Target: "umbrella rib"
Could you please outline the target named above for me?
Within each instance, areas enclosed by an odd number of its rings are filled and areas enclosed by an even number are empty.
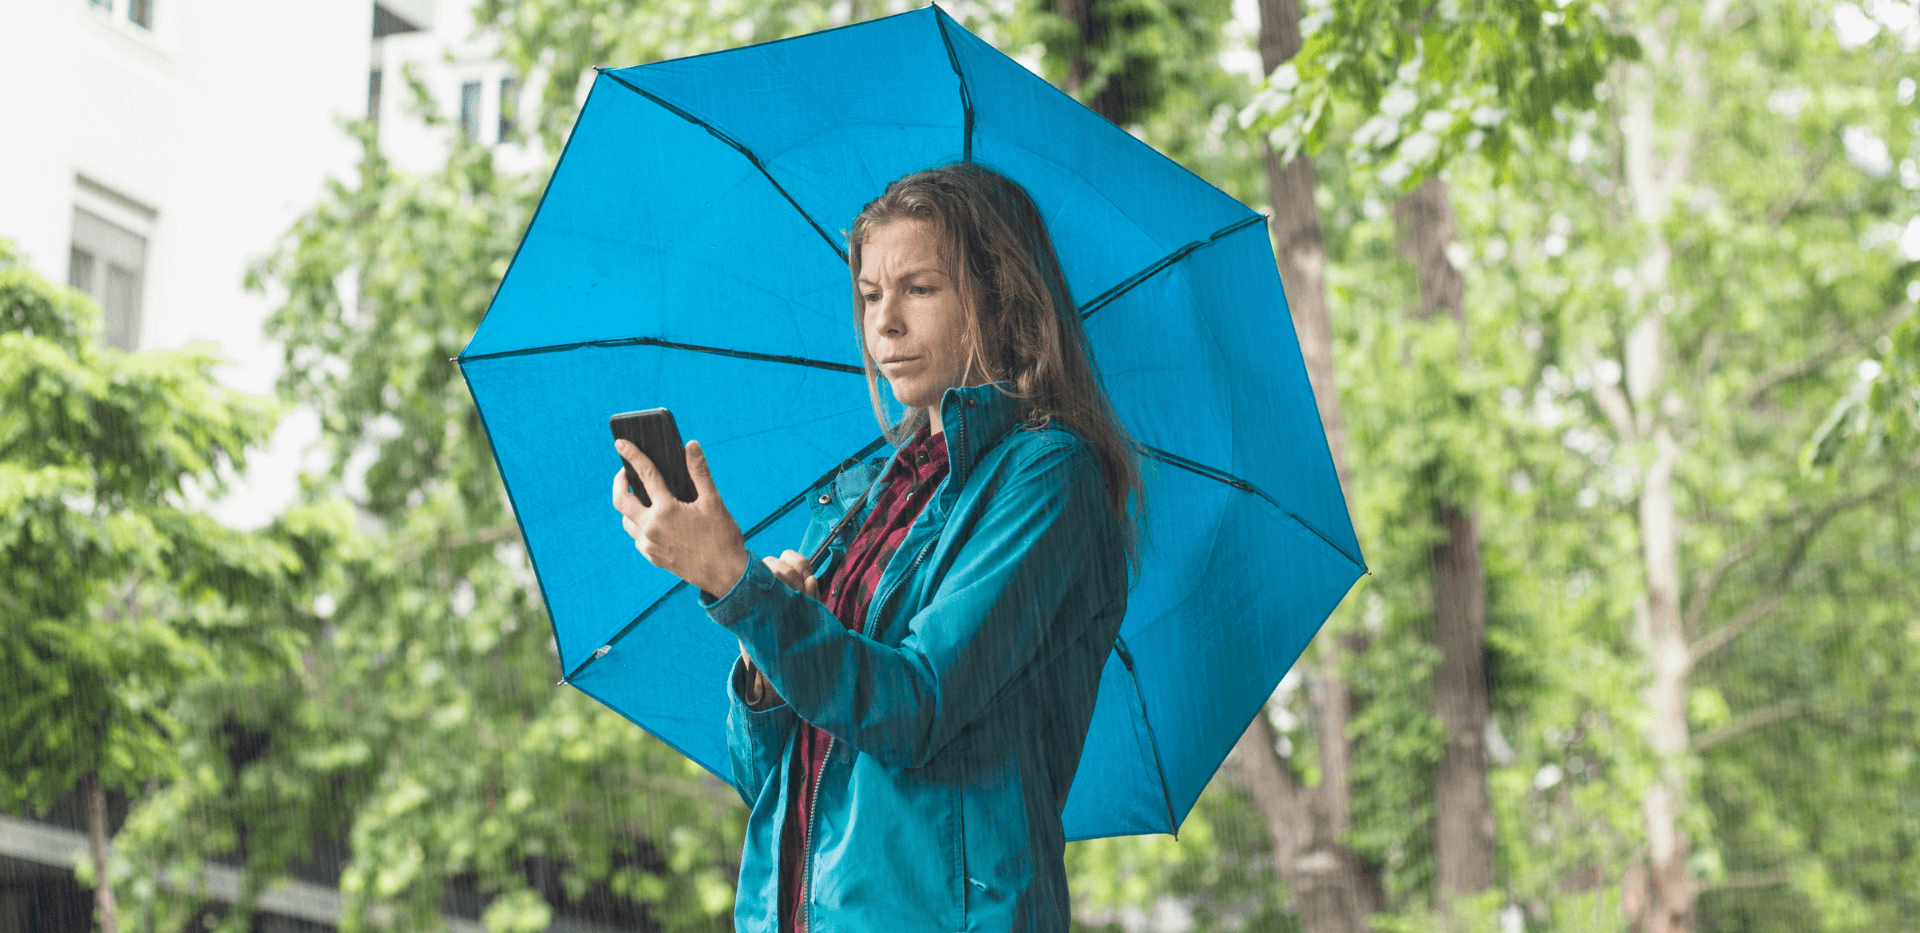
[[[1140,444],[1140,450],[1151,458],[1189,471],[1232,487],[1258,496],[1285,514],[1333,550],[1353,563],[1364,572],[1367,568],[1365,564],[1291,510],[1282,505],[1270,495],[1250,482],[1232,474],[1156,447]]]
[[[757,155],[741,143],[729,136],[723,131],[679,107],[637,86],[611,71],[601,70],[600,74],[610,78],[637,94],[687,121],[700,127],[718,140],[742,154],[814,229],[839,258],[842,263],[849,261],[847,255],[826,230],[773,178]]]
[[[856,462],[871,454],[885,443],[885,437],[880,437],[871,442],[814,481],[808,484],[798,493],[743,533],[743,540],[750,540],[791,511],[807,498],[812,489],[827,481]],[[623,638],[675,594],[687,586],[686,581],[678,581],[605,642],[609,646]],[[563,678],[562,684],[573,680],[588,666],[603,655],[597,651],[592,653]]]
[[[1116,635],[1114,649],[1129,674],[1140,709],[1141,721],[1146,730],[1169,820],[1170,831],[1177,840],[1178,825],[1162,760],[1157,743],[1157,738],[1147,713],[1145,696],[1140,686],[1133,659],[1123,639]]]
[[[959,88],[964,117],[963,138],[963,162],[972,163],[972,146],[975,123],[975,115],[969,87],[965,74],[962,69],[946,24],[947,20],[945,13],[936,7],[937,14],[935,19],[952,68],[959,80]]]
[[[1080,315],[1083,320],[1116,300],[1137,286],[1195,251],[1242,229],[1265,220],[1263,215],[1255,214],[1220,229],[1206,239],[1190,242],[1080,306]]]
[[[648,346],[725,356],[735,358],[800,366],[859,375],[865,372],[861,367],[795,356],[770,354],[682,343],[647,337],[636,337],[607,340],[585,341],[562,345],[502,351],[456,358],[456,362],[463,364],[481,360],[572,350],[584,347],[604,347]]]

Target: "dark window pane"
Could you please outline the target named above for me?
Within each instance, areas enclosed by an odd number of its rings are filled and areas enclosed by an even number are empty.
[[[104,313],[108,339],[115,345],[128,350],[134,349],[137,342],[142,305],[142,284],[147,244],[145,238],[83,209],[76,208],[74,212],[69,277],[74,282],[86,281],[83,289],[99,303]]]
[[[382,91],[383,71],[374,68],[369,75],[367,120],[377,124],[379,120]]]
[[[502,78],[500,84],[500,109],[498,139],[503,142],[508,140],[517,127],[518,105],[518,82],[514,77]]]
[[[76,247],[70,251],[69,286],[94,295],[94,273],[95,263],[93,254]]]
[[[116,264],[108,263],[104,292],[101,301],[106,321],[107,339],[115,346],[127,351],[136,350],[139,322],[140,276],[137,271],[126,269]]]
[[[462,130],[468,139],[477,140],[480,116],[481,94],[482,86],[480,82],[466,82],[461,89],[460,120]]]
[[[152,21],[154,0],[129,0],[128,9],[128,17],[131,22],[150,30],[153,25]]]

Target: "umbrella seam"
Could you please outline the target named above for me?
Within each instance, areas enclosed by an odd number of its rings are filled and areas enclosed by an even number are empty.
[[[540,576],[532,544],[519,506],[514,493],[503,472],[501,478],[520,536],[521,545],[537,580]],[[460,365],[462,375],[489,446],[489,454],[497,466],[501,461],[485,412],[474,394],[472,383],[466,376],[464,365],[456,359],[456,365]],[[543,606],[546,611],[554,638],[555,652],[564,663],[565,650],[545,586],[537,586]]]
[[[507,270],[502,275],[501,280],[495,287],[493,296],[489,299],[487,311],[483,313],[482,320],[476,327],[474,334],[469,337],[469,346],[479,334],[479,330],[484,329],[486,320],[513,270],[517,266],[518,259],[527,242],[527,234],[531,232],[534,223],[538,218],[554,188],[554,180],[558,175],[560,167],[564,163],[573,141],[578,136],[578,132],[570,132],[552,171],[548,178],[534,211],[530,214],[526,228],[522,232],[521,240],[516,246],[507,266]],[[585,119],[586,107],[598,83],[596,80],[590,87],[587,100],[582,103],[581,119]],[[462,356],[456,356],[453,361],[459,363]],[[575,131],[578,126],[576,121]],[[478,404],[476,399],[476,409]]]
[[[1255,485],[1235,475],[1152,446],[1140,445],[1140,449],[1149,457],[1258,496],[1299,524],[1334,551],[1353,563],[1363,571],[1367,569],[1363,562],[1354,557],[1319,530]]]
[[[734,358],[793,365],[864,376],[865,370],[861,367],[802,357],[759,353],[748,351],[681,343],[652,337],[633,337],[602,340],[584,341],[568,344],[500,351],[456,358],[456,362],[463,363],[509,357],[571,350],[586,347],[611,348],[631,346],[648,346],[725,356]]]
[[[654,94],[643,89],[612,72],[601,73],[639,95],[687,121],[700,127],[715,138],[743,155],[790,205],[809,223],[844,264],[848,261],[848,256],[814,217],[806,211],[780,183],[772,177],[759,157],[744,145],[706,121]]]
[[[1155,734],[1148,715],[1145,694],[1141,691],[1133,660],[1123,638],[1115,636],[1114,649],[1129,674],[1140,709],[1141,723],[1145,725],[1150,748],[1158,775],[1160,787],[1169,819],[1170,833],[1177,839],[1179,821],[1175,815],[1165,772]]]
[[[935,5],[935,20],[951,66],[959,81],[959,88],[963,110],[963,162],[972,163],[972,146],[975,124],[975,115],[968,82],[959,60],[946,25],[948,16]]]
[[[568,682],[566,686],[571,686],[622,717],[684,757],[693,762],[728,785],[734,786],[731,776],[723,775],[709,767],[698,757],[690,753],[679,744],[658,734],[630,714],[593,691]]]
[[[1266,219],[1257,213],[1220,229],[1206,239],[1190,242],[1131,276],[1081,306],[1080,317],[1084,320],[1163,270],[1172,266],[1198,249],[1211,245],[1224,237]]]
[[[742,540],[750,540],[790,512],[806,499],[814,488],[829,480],[846,468],[847,461],[843,460],[820,478],[809,484],[799,493],[743,533]],[[688,585],[685,581],[678,581],[604,643],[609,646],[621,640],[676,593]],[[563,678],[562,683],[570,682],[602,655],[595,651]],[[850,459],[859,461],[884,444],[886,438],[880,437],[869,443]]]

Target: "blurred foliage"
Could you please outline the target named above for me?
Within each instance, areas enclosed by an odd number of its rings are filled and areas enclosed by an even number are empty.
[[[1337,144],[1344,159],[1391,188],[1412,189],[1460,153],[1472,150],[1500,165],[1514,149],[1517,134],[1557,136],[1567,114],[1590,111],[1598,103],[1593,92],[1614,62],[1638,56],[1638,44],[1607,6],[1588,0],[1491,0],[1487,2],[1384,0],[1341,2],[1305,0],[1301,28],[1303,46],[1296,56],[1275,70],[1240,115],[1242,125],[1260,129],[1286,158]],[[1351,107],[1362,123],[1341,129],[1341,111]]]
[[[259,681],[286,677],[315,628],[295,605],[316,581],[342,532],[343,512],[324,503],[295,509],[259,533],[228,530],[192,506],[193,498],[211,496],[271,430],[277,414],[267,400],[225,390],[211,375],[219,360],[205,344],[172,351],[122,352],[106,344],[99,309],[81,292],[51,285],[23,264],[10,241],[0,240],[0,577],[0,678],[8,694],[0,721],[0,810],[40,812],[92,773],[104,788],[135,793],[150,782],[180,779],[188,764],[176,745],[183,728],[175,703],[192,685],[210,680]]]

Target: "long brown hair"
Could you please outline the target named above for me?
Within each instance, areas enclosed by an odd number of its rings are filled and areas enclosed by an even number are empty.
[[[1143,481],[1136,461],[1136,443],[1117,416],[1093,360],[1088,340],[1042,217],[1027,192],[1012,180],[974,163],[962,162],[910,174],[888,185],[883,194],[860,210],[848,235],[851,276],[858,281],[864,244],[875,227],[907,217],[929,221],[942,235],[942,253],[967,309],[968,378],[997,383],[1017,402],[1018,420],[1037,430],[1056,422],[1070,429],[1092,447],[1104,479],[1110,503],[1124,533],[1129,564],[1138,569],[1138,528],[1144,515]],[[867,380],[876,417],[889,440],[898,445],[913,435],[928,417],[924,409],[909,409],[899,422],[889,423],[879,390],[877,367],[865,347],[864,310],[856,285],[853,305],[856,330],[860,333]]]

